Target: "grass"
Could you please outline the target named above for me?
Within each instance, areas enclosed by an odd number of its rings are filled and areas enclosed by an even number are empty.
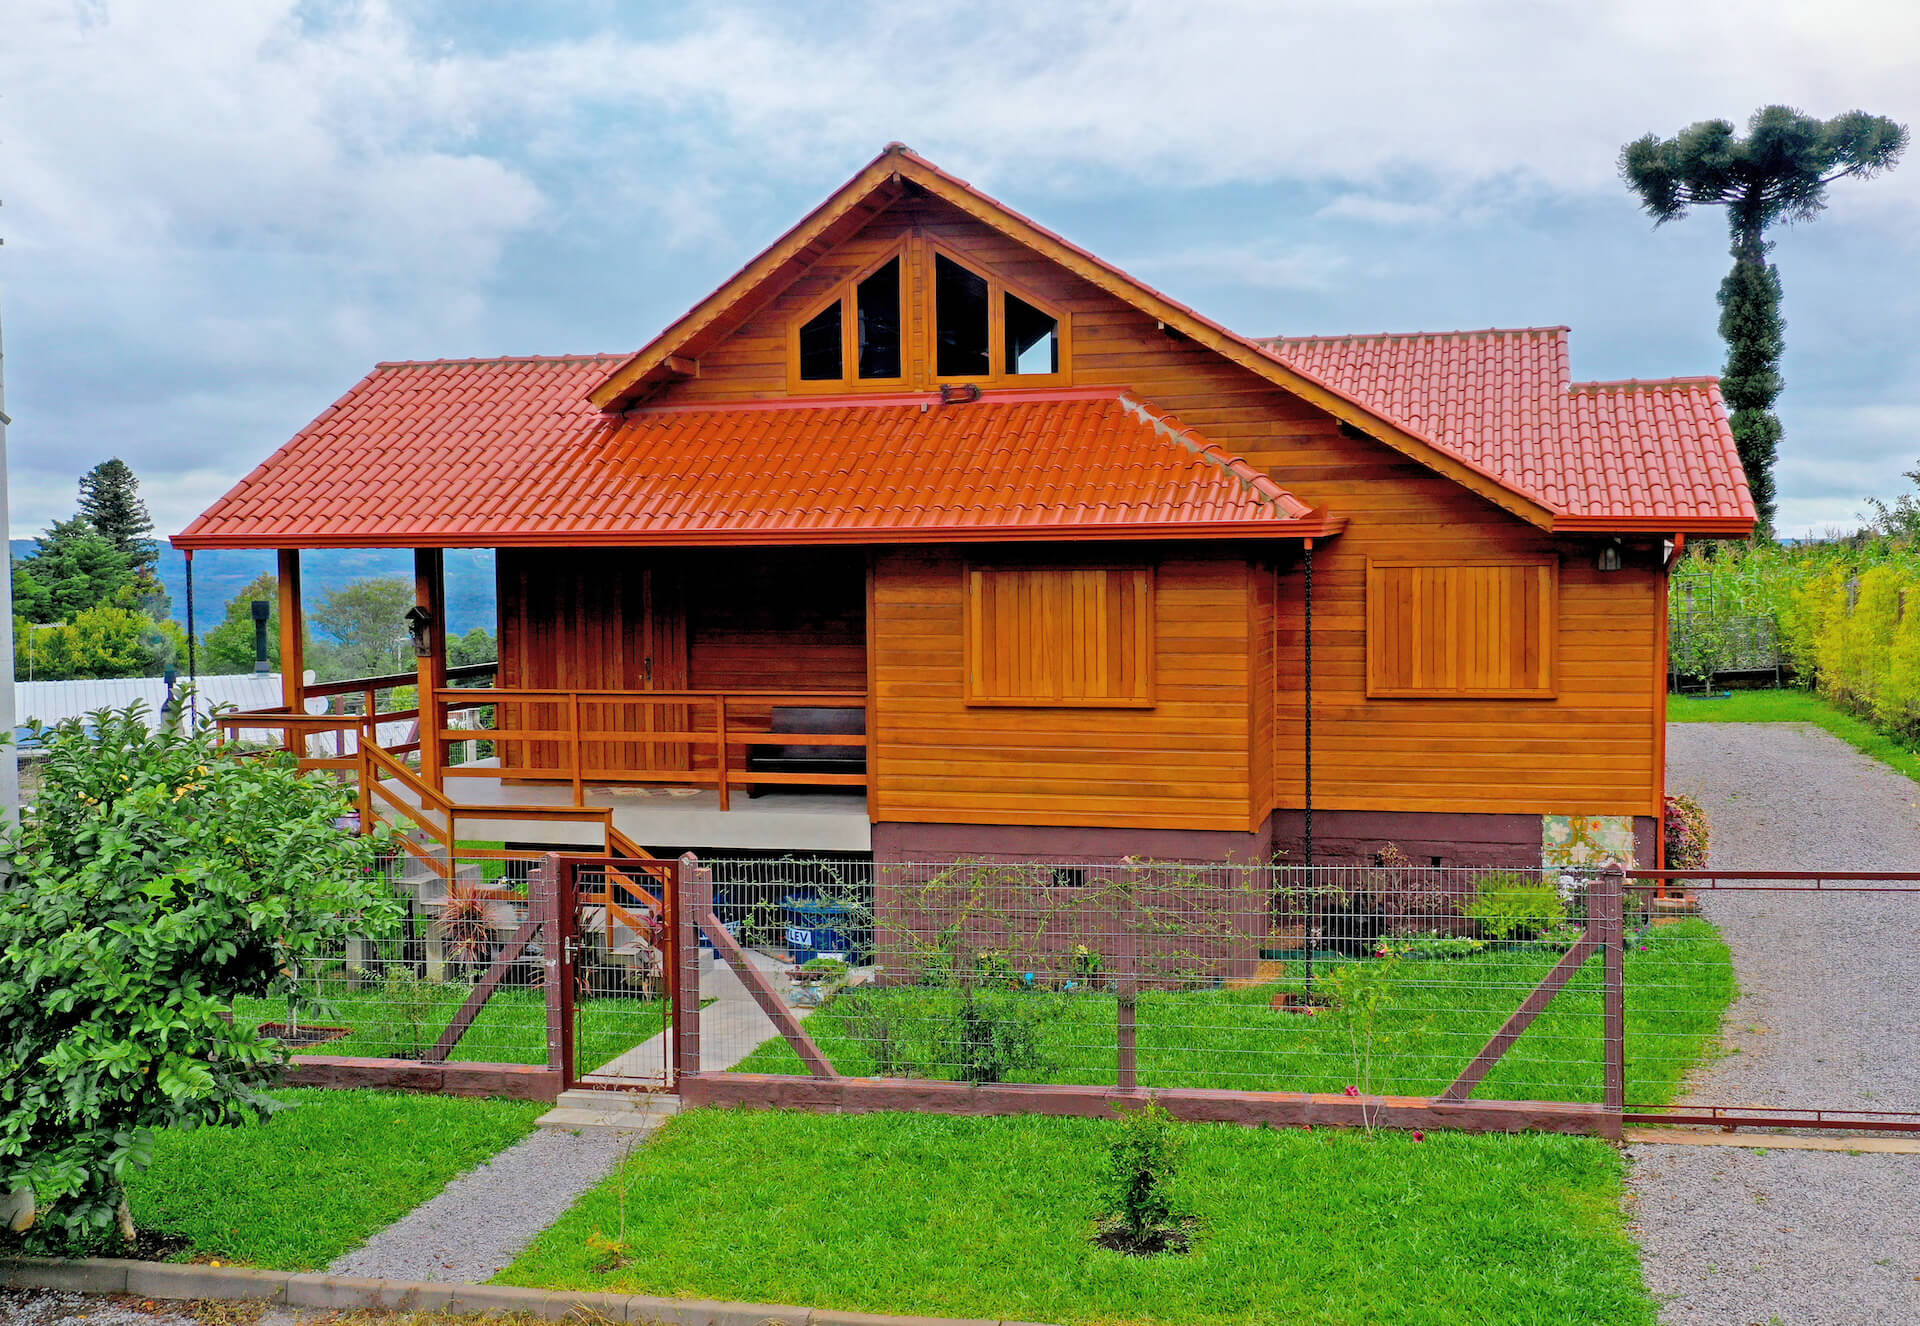
[[[529,1134],[546,1104],[362,1091],[284,1089],[272,1095],[289,1106],[259,1125],[164,1132],[158,1139],[152,1165],[129,1185],[136,1223],[192,1239],[192,1255],[292,1271],[317,1270],[436,1193],[452,1178]]]
[[[1522,945],[1455,959],[1402,962],[1390,1003],[1377,1024],[1370,1081],[1362,1083],[1352,1044],[1336,1013],[1303,1016],[1272,1009],[1275,992],[1305,988],[1294,963],[1283,982],[1244,989],[1144,994],[1137,1003],[1139,1074],[1142,1086],[1334,1092],[1358,1083],[1373,1094],[1434,1095],[1446,1087],[1561,956],[1559,949]],[[1711,1049],[1735,987],[1730,954],[1709,922],[1693,919],[1637,932],[1626,955],[1628,1100],[1638,1105],[1670,1102],[1685,1072]],[[1602,1093],[1601,961],[1595,956],[1542,1013],[1474,1091],[1477,1099],[1546,1099],[1597,1103]],[[903,1061],[923,1076],[950,1077],[955,1052],[945,1042],[961,997],[951,989],[906,988],[844,992],[808,1018],[808,1031],[842,1073],[872,1076],[877,1025],[887,1022]],[[1036,1060],[1010,1080],[1097,1084],[1116,1081],[1115,998],[1107,993],[1000,992],[984,998],[989,1017],[1000,1023],[1027,1022],[1036,1040]],[[775,1037],[759,1046],[735,1071],[797,1073],[805,1071],[785,1040]],[[1322,983],[1339,964],[1320,964]]]
[[[321,991],[323,1002],[302,1011],[299,1025],[350,1027],[349,1036],[310,1047],[305,1053],[414,1058],[436,1041],[472,988],[456,980],[424,987],[417,1020],[402,1013],[374,982],[359,990],[347,990],[341,982],[328,982]],[[451,1061],[542,1065],[548,1060],[545,990],[520,987],[497,990],[450,1056]],[[662,1031],[665,1005],[659,1000],[620,996],[597,997],[583,1003],[577,1035],[579,1063],[592,1069]],[[285,999],[236,1000],[236,1018],[254,1024],[289,1020]]]
[[[1669,696],[1668,721],[1743,723],[1802,722],[1814,724],[1910,778],[1920,782],[1920,751],[1838,708],[1811,691],[1795,689],[1733,691],[1717,697]]]
[[[1648,1323],[1656,1320],[1621,1213],[1622,1159],[1604,1142],[1566,1137],[1375,1134],[1181,1125],[1191,1146],[1177,1183],[1182,1203],[1201,1223],[1193,1251],[1183,1256],[1134,1258],[1094,1246],[1095,1180],[1113,1124],[1098,1120],[877,1114],[860,1116],[705,1110],[680,1115],[538,1239],[497,1281],[558,1289],[607,1290],[862,1310],[1058,1322],[1258,1326],[1299,1323]],[[628,1263],[610,1271],[588,1239],[618,1237],[623,1185]]]

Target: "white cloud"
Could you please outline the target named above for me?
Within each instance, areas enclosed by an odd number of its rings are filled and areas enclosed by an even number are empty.
[[[864,9],[716,2],[566,40],[474,41],[478,15],[450,5],[450,28],[428,30],[426,11],[375,0],[200,0],[188,7],[137,0],[14,0],[0,61],[0,194],[17,414],[14,509],[30,524],[65,512],[77,470],[116,450],[189,514],[383,355],[460,353],[472,345],[569,350],[519,339],[544,253],[613,245],[666,250],[615,325],[636,344],[683,308],[696,272],[720,278],[887,139],[898,138],[1016,205],[1042,213],[1050,196],[1112,199],[1118,209],[1209,189],[1292,183],[1327,198],[1319,218],[1355,222],[1353,244],[1191,247],[1179,228],[1148,220],[1135,249],[1139,273],[1325,294],[1363,273],[1370,227],[1436,236],[1519,201],[1625,199],[1612,167],[1621,140],[1782,99],[1826,115],[1857,105],[1920,123],[1920,8],[1904,1],[1610,0],[1576,7],[1501,0],[1364,0],[1338,5],[1275,5],[1266,0],[1094,0],[1038,6],[1006,0],[962,7],[911,0]],[[1920,154],[1886,180],[1838,189],[1829,220],[1900,237],[1920,230]],[[538,307],[538,326],[573,326],[580,314],[561,303]],[[515,277],[527,288],[509,308],[497,287]]]

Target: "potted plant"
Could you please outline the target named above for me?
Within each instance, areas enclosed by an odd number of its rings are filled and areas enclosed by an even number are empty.
[[[817,1007],[824,1003],[838,988],[847,983],[849,972],[847,964],[839,959],[830,957],[817,957],[789,971],[792,988],[792,1002],[798,1007]]]

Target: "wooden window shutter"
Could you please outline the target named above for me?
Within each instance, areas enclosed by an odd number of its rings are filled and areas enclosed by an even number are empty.
[[[1013,569],[972,567],[968,570],[966,591],[966,700],[967,704],[1048,707],[1147,707],[1153,705],[1153,586],[1151,569],[1145,567]]]
[[[1543,698],[1554,696],[1557,643],[1557,559],[1548,558],[1430,563],[1368,560],[1366,595],[1367,631],[1367,692],[1370,697]]]

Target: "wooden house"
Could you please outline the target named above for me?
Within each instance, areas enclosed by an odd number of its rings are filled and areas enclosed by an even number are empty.
[[[1230,332],[895,145],[637,353],[381,364],[173,540],[181,549],[281,549],[285,725],[315,756],[477,821],[487,806],[550,807],[557,838],[571,808],[597,813],[634,846],[867,852],[880,862],[955,858],[1361,860],[1393,841],[1420,864],[1539,863],[1544,816],[1625,817],[1649,858],[1663,799],[1667,565],[1686,538],[1747,536],[1755,516],[1715,381],[1573,382],[1565,327],[1407,335],[1254,338]],[[322,738],[356,720],[323,714],[301,684],[299,549],[349,545],[417,549],[420,725],[417,763]],[[497,548],[500,661],[451,685],[443,663],[442,549]],[[498,733],[491,758],[452,762],[478,713]],[[540,841],[517,810],[458,833]]]

